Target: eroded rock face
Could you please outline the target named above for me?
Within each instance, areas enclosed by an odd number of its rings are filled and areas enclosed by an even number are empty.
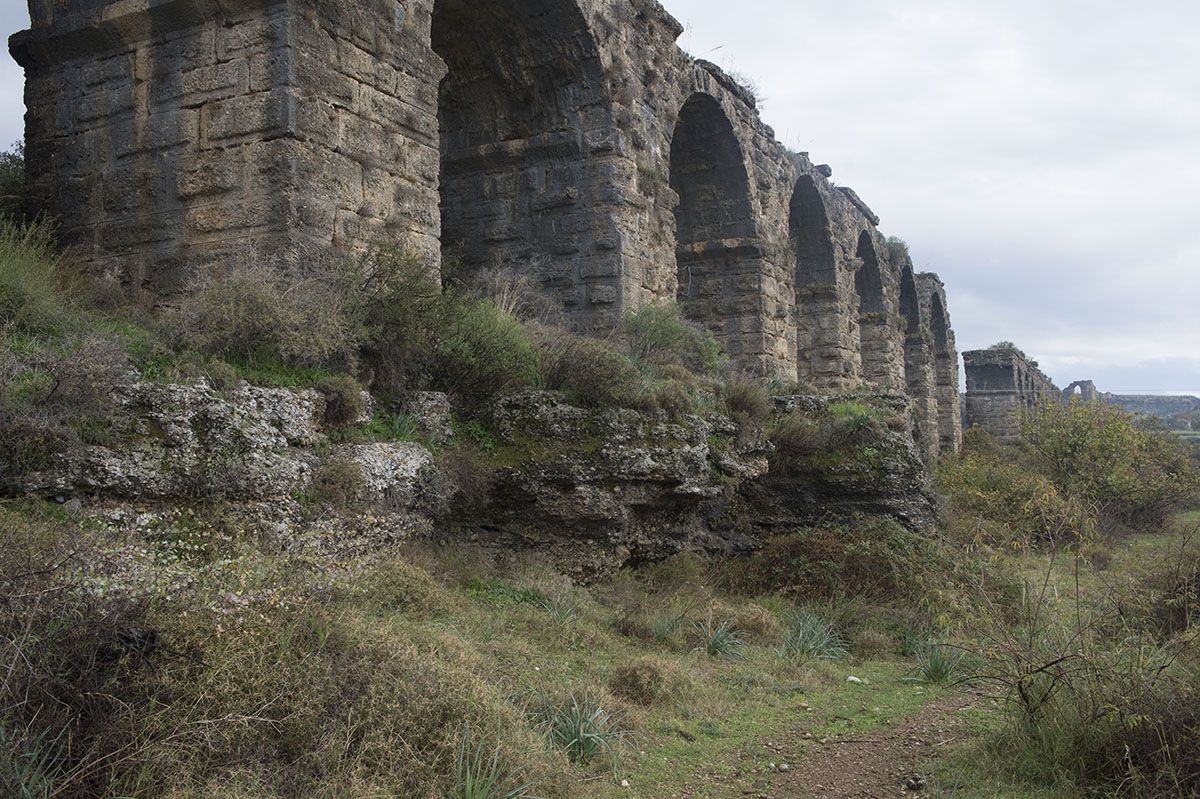
[[[222,396],[205,385],[170,385],[136,383],[121,389],[107,435],[112,446],[90,446],[61,453],[52,469],[47,472],[15,478],[19,491],[48,494],[103,494],[115,497],[156,499],[166,497],[261,497],[288,493],[306,484],[313,460],[304,453],[323,436],[320,427],[325,402],[316,391],[241,386]]]
[[[411,538],[468,539],[497,551],[535,550],[581,580],[632,563],[656,560],[684,550],[729,553],[752,551],[768,536],[835,515],[888,514],[917,529],[927,528],[931,515],[925,474],[908,422],[911,407],[904,396],[854,398],[893,419],[831,449],[773,471],[772,448],[757,424],[744,428],[718,413],[672,419],[622,409],[588,410],[572,406],[557,392],[529,392],[499,400],[493,410],[496,447],[482,459],[488,475],[464,474],[419,443],[404,441],[331,445],[321,425],[324,401],[316,391],[242,387],[223,395],[203,385],[177,386],[136,383],[123,391],[111,425],[109,446],[88,446],[62,454],[47,472],[11,478],[9,490],[60,497],[99,497],[137,516],[146,503],[185,508],[193,500],[218,498],[282,548],[303,557],[365,557]],[[794,397],[777,400],[776,413],[820,416],[837,397]],[[354,484],[339,483],[339,499],[322,499],[322,471],[333,462],[348,467],[334,472]]]

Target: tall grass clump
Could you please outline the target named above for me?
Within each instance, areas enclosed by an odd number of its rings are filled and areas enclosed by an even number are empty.
[[[736,628],[734,619],[726,619],[720,622],[715,622],[711,611],[702,622],[692,621],[692,629],[698,642],[693,648],[692,652],[701,652],[710,657],[738,658],[745,655],[747,647],[741,636],[741,631]]]
[[[555,751],[563,753],[573,762],[585,764],[600,756],[608,757],[612,771],[616,773],[620,743],[630,732],[621,728],[620,715],[606,706],[601,699],[589,693],[568,688],[557,694],[537,694],[530,702],[528,716],[533,726],[545,735],[549,746]]]
[[[787,628],[784,634],[779,653],[786,659],[793,662],[809,659],[837,659],[848,655],[848,646],[829,621],[811,608],[802,608],[788,613],[786,618]]]
[[[504,757],[503,749],[498,743],[490,749],[490,758],[482,738],[474,743],[469,722],[464,727],[458,750],[454,786],[449,795],[450,799],[542,799],[527,792],[535,785],[545,780],[545,776],[520,782],[525,769],[523,765],[511,765]]]

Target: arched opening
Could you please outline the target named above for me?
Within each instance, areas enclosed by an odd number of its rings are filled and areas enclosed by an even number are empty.
[[[900,388],[901,368],[898,355],[899,336],[886,311],[883,282],[879,258],[874,241],[869,231],[864,231],[860,236],[856,254],[861,264],[855,273],[855,287],[858,298],[858,316],[863,380],[880,388],[895,390]]]
[[[432,20],[432,47],[449,68],[439,88],[438,107],[441,158],[440,193],[442,256],[452,255],[467,272],[494,264],[530,271],[565,297],[580,278],[597,232],[588,211],[596,184],[586,154],[586,134],[609,125],[610,111],[603,71],[595,42],[576,3],[565,0],[436,0]]]
[[[825,205],[811,175],[804,175],[797,181],[789,205],[789,237],[796,259],[796,289],[816,285],[834,286],[836,282],[836,267],[833,243]]]
[[[749,191],[749,181],[742,151],[730,122],[718,102],[707,94],[694,94],[681,108],[674,132],[670,152],[670,185],[679,198],[675,211],[678,299],[686,316],[714,332],[728,353],[735,357],[754,350],[750,340],[761,323],[758,318],[757,277],[762,267]]]
[[[940,291],[934,290],[930,295],[929,327],[932,334],[938,414],[939,447],[942,452],[957,452],[961,440],[961,421],[957,355],[951,339],[950,325]]]
[[[859,314],[876,314],[885,312],[883,287],[878,255],[870,233],[865,230],[860,236],[856,254],[862,264],[855,274],[855,286],[859,299]]]
[[[935,380],[935,366],[932,351],[923,331],[920,298],[914,274],[906,257],[900,276],[900,313],[904,321],[904,372],[906,391],[912,403],[915,415],[914,438],[918,448],[927,459],[937,453],[939,437],[938,407]]]
[[[846,349],[845,325],[839,293],[834,245],[826,207],[813,175],[802,175],[796,183],[789,204],[789,240],[795,260],[795,326],[797,377],[817,388],[836,388],[844,378],[847,367],[858,358],[856,353]]]

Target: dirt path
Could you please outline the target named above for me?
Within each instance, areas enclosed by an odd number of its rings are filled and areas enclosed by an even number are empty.
[[[856,736],[851,734],[841,738],[813,740],[802,723],[758,743],[766,750],[779,755],[776,764],[787,764],[787,771],[756,768],[747,761],[741,773],[697,775],[710,784],[717,782],[727,783],[732,796],[740,795],[762,799],[892,799],[919,794],[925,787],[920,769],[961,738],[960,727],[964,721],[962,710],[972,703],[973,697],[957,695],[930,702],[914,714]]]

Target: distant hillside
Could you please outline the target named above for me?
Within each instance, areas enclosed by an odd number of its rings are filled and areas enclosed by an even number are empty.
[[[1166,418],[1179,413],[1190,413],[1200,409],[1200,398],[1187,395],[1123,395],[1101,392],[1100,399],[1107,403],[1119,406],[1132,413]]]

